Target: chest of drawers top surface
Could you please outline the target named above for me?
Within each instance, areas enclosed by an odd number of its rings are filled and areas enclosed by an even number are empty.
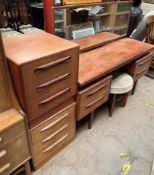
[[[115,41],[106,45],[87,52],[83,53],[80,54],[79,65],[79,73],[78,82],[80,87],[82,87],[95,80],[110,73],[119,68],[137,59],[146,54],[148,54],[149,51],[153,49],[153,45],[137,41],[133,39],[128,38],[124,38],[117,41]]]
[[[0,133],[5,130],[6,130],[19,122],[22,122],[23,120],[23,116],[22,116],[13,108],[10,109],[2,113],[0,113]]]
[[[35,33],[22,35],[20,36],[16,36],[5,39],[3,39],[5,51],[7,58],[13,62],[18,65],[20,65],[37,60],[38,59],[54,55],[54,54],[67,50],[69,50],[75,47],[78,47],[78,44],[65,40],[50,34],[43,32],[37,32]]]

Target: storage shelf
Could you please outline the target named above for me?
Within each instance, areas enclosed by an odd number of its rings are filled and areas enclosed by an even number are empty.
[[[111,4],[115,4],[115,2],[103,2],[105,3],[101,2],[103,3],[98,3],[86,4],[82,4],[78,5],[80,4],[74,5],[68,5],[58,6],[54,6],[53,9],[61,9],[74,8],[78,8],[90,6],[102,5],[102,6]]]
[[[116,30],[123,29],[128,27],[127,24],[126,25],[120,26],[114,28],[114,32]]]
[[[129,14],[131,12],[129,11],[125,11],[123,12],[117,12],[116,15],[118,15]]]
[[[55,20],[55,24],[62,23],[64,23],[64,20]]]

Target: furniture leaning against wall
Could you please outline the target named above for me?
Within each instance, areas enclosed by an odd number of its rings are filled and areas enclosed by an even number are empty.
[[[0,98],[1,96],[0,105],[0,174],[3,175],[7,175],[17,170],[18,168],[18,173],[22,167],[24,167],[26,175],[30,175],[30,172],[29,161],[31,157],[30,154],[29,147],[26,130],[26,122],[24,116],[19,113],[15,108],[21,108],[18,105],[16,98],[13,92],[13,87],[11,81],[9,72],[7,67],[6,60],[3,48],[3,44],[1,38],[1,33],[0,36],[0,88]]]

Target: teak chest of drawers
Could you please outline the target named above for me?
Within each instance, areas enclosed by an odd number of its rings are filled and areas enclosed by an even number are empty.
[[[9,174],[18,168],[23,164],[24,164],[30,159],[30,155],[27,137],[26,133],[25,126],[23,118],[15,109],[12,108],[0,114],[0,173],[1,175],[5,175]],[[20,151],[20,153],[16,153]]]
[[[34,167],[37,168],[59,151],[75,136],[75,121],[76,109],[75,96],[77,93],[78,88],[77,84],[78,76],[79,52],[79,46],[68,41],[44,32],[36,33],[26,35],[19,37],[13,37],[8,39],[4,39],[4,43],[7,57],[15,88],[20,103],[28,118],[29,126],[29,132],[31,136],[31,142],[32,158]]]

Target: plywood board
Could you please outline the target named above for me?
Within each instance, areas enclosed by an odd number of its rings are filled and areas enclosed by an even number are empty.
[[[103,1],[101,0],[63,0],[63,3],[67,5],[81,4],[85,4],[94,3],[100,3]]]

